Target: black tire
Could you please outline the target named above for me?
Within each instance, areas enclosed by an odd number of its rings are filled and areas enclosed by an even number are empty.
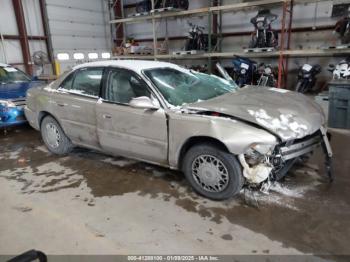
[[[141,2],[137,4],[135,9],[136,11],[136,13],[141,13],[145,12],[144,6],[142,2]]]
[[[165,0],[164,4],[165,5],[161,7],[164,8],[169,8],[170,7],[177,8],[175,5],[175,4],[174,0]]]
[[[62,155],[68,154],[68,153],[72,151],[73,147],[73,145],[69,138],[66,136],[63,130],[59,124],[54,118],[50,116],[47,116],[42,120],[41,125],[41,132],[42,138],[46,146],[49,150],[51,152],[55,154]],[[51,127],[51,128],[55,128],[54,133],[58,135],[57,142],[57,146],[52,146],[52,140],[50,143],[49,133],[49,129],[48,125],[52,126]]]
[[[188,150],[184,158],[182,169],[187,179],[195,191],[199,194],[207,198],[214,200],[222,200],[230,198],[239,193],[244,183],[244,179],[242,175],[242,169],[240,164],[234,155],[226,152],[211,144],[200,144],[194,146]],[[213,192],[206,189],[195,180],[195,176],[192,173],[192,165],[196,166],[196,160],[201,156],[208,157],[214,157],[220,161],[226,169],[228,177],[228,181],[225,183],[225,187],[221,190],[217,192]]]
[[[187,39],[185,46],[185,51],[189,51],[194,50],[194,40],[192,39]]]
[[[264,38],[260,36],[261,37],[257,38],[257,41],[256,48],[265,48],[267,45],[267,43],[266,43]]]
[[[276,48],[278,44],[278,39],[277,37],[276,39],[276,35],[275,32],[271,31],[270,31],[266,33],[267,35],[267,46],[265,47],[271,47]],[[277,36],[278,38],[278,34]]]
[[[306,93],[307,89],[306,91],[307,87],[307,83],[304,81],[298,81],[295,91],[301,93]]]
[[[253,34],[251,41],[249,45],[249,48],[257,48],[257,37],[254,35]]]
[[[149,0],[144,0],[142,1],[138,3],[137,2],[136,9],[136,13],[139,13],[150,12],[152,8],[151,3],[151,1]]]
[[[187,0],[176,0],[175,3],[174,7],[177,8],[185,10],[188,10],[189,6],[189,1]]]

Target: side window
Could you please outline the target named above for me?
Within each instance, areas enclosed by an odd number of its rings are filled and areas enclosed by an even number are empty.
[[[114,69],[109,72],[107,83],[106,95],[106,99],[109,101],[118,103],[129,104],[130,100],[137,97],[146,96],[151,98],[151,93],[146,83],[141,80],[136,74],[130,71],[126,70],[122,70]]]
[[[74,80],[70,83],[70,79],[67,79],[67,87],[65,82],[62,87],[69,90],[70,92],[80,94],[94,96],[98,97],[100,92],[101,83],[103,71],[103,68],[87,68],[79,71],[75,73],[75,75]]]

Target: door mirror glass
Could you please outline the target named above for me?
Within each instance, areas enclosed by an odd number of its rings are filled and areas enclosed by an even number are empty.
[[[143,109],[158,110],[159,108],[159,106],[154,104],[153,102],[149,97],[143,96],[141,97],[132,98],[129,104],[131,107]]]

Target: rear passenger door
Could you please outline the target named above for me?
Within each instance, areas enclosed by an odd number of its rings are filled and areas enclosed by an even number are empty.
[[[74,72],[65,79],[54,96],[54,105],[64,130],[73,142],[78,144],[96,148],[99,148],[99,144],[97,136],[96,117],[96,111],[95,113],[96,104],[100,95],[103,72],[103,67],[85,67]]]

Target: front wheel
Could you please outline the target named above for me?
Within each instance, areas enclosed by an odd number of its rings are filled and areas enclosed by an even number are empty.
[[[183,166],[183,170],[187,179],[196,192],[203,196],[213,200],[222,200],[227,199],[239,193],[244,183],[241,166],[235,156],[220,149],[210,144],[200,144],[189,149],[185,156]]]
[[[307,89],[307,82],[305,81],[298,81],[297,85],[296,86],[295,91],[301,93],[306,93]]]
[[[257,48],[257,39],[256,35],[252,35],[252,38],[249,45],[249,48]]]
[[[51,152],[59,155],[63,155],[68,153],[73,149],[73,145],[69,138],[67,137],[59,124],[54,118],[50,116],[47,116],[42,120],[41,125],[41,134],[44,142],[47,147]]]

